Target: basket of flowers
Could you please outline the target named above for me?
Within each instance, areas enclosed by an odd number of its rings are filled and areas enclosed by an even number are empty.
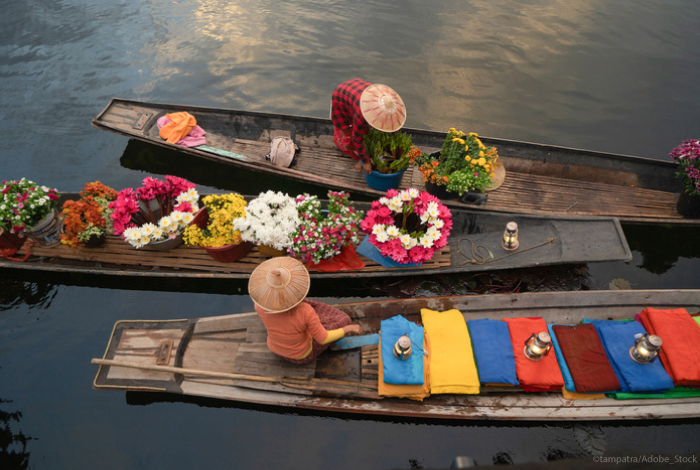
[[[459,198],[464,202],[473,202],[475,198],[484,204],[486,197],[476,198],[467,195],[470,191],[482,193],[495,189],[501,185],[505,177],[505,170],[500,162],[496,148],[484,146],[476,133],[466,134],[451,127],[443,143],[442,150],[431,154],[425,154],[414,150],[409,157],[411,161],[423,175],[427,192],[442,198]]]
[[[80,194],[80,200],[69,200],[64,202],[61,213],[63,220],[61,226],[60,242],[72,248],[85,247],[98,247],[106,240],[106,233],[112,229],[112,221],[109,215],[113,211],[107,206],[117,198],[117,192],[98,181],[86,183]]]
[[[199,246],[206,250],[209,255],[214,259],[221,262],[233,262],[239,260],[250,252],[253,246],[251,242],[242,240],[241,231],[233,229],[233,220],[245,216],[246,201],[240,194],[230,193],[226,194],[205,196],[202,200],[204,207],[195,214],[193,221],[184,231],[183,238],[185,244]]]
[[[678,165],[676,176],[682,180],[683,185],[683,189],[680,193],[676,206],[679,213],[684,216],[690,218],[700,218],[700,140],[694,139],[690,139],[683,142],[672,151],[669,155]]]
[[[387,195],[372,203],[370,209],[359,226],[367,235],[365,243],[372,245],[387,262],[384,266],[390,266],[396,263],[400,265],[419,265],[431,259],[436,251],[439,251],[447,245],[452,226],[452,216],[450,210],[434,196],[425,191],[420,191],[414,187],[402,191],[392,190],[387,191]],[[368,252],[358,249],[363,254]]]
[[[199,196],[194,184],[178,177],[166,175],[165,182],[152,177],[145,178],[142,186],[135,191],[130,187],[119,192],[115,201],[110,202],[108,207],[113,210],[110,216],[113,222],[114,233],[137,249],[146,246],[158,250],[168,250],[183,244],[182,234],[184,230],[192,221],[195,213],[199,208],[198,202]]]
[[[36,184],[32,181],[23,178],[19,180],[3,181],[0,190],[2,197],[0,201],[0,227],[9,234],[21,237],[28,236],[41,245],[50,246],[60,243],[59,232],[60,218],[56,209],[59,197],[57,190]]]
[[[354,247],[361,241],[359,226],[363,213],[354,209],[349,199],[349,194],[345,192],[328,191],[328,210],[323,210],[318,197],[306,193],[296,197],[296,205],[300,220],[299,226],[292,234],[292,243],[288,251],[289,255],[307,262],[307,267],[325,269],[325,265],[319,266],[322,261],[338,257],[343,253],[342,259],[338,258],[334,267],[338,269],[348,268],[353,269],[359,269],[365,265],[354,252]]]
[[[292,244],[292,235],[298,228],[300,221],[296,207],[295,199],[283,193],[270,190],[260,194],[249,202],[245,209],[245,217],[238,218],[233,220],[233,229],[240,231],[242,240],[257,244],[259,252],[264,256],[283,256]]]

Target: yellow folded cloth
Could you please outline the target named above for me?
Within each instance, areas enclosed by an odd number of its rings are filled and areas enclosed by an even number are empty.
[[[462,313],[455,309],[442,312],[425,309],[421,309],[422,322],[426,333],[430,336],[431,349],[430,380],[430,394],[478,394],[480,390],[480,383],[472,348],[471,339]]]
[[[568,391],[565,387],[562,387],[562,394],[564,399],[571,400],[587,400],[607,398],[604,393],[581,393]]]
[[[159,132],[160,137],[164,139],[169,143],[175,144],[190,133],[197,124],[195,117],[186,112],[179,112],[177,113],[165,114],[171,121],[162,127]]]
[[[381,349],[381,338],[379,343],[378,368],[378,395],[386,397],[391,397],[406,398],[414,400],[421,401],[430,395],[430,355],[427,356],[423,355],[424,384],[420,385],[396,385],[384,383],[382,358]],[[423,350],[430,352],[430,345],[427,334],[424,334]],[[413,354],[423,354],[417,348],[413,348]]]

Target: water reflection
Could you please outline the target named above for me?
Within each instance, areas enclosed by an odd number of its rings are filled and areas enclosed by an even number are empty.
[[[49,308],[57,293],[57,285],[25,281],[0,277],[0,311],[10,310],[21,305],[25,305],[36,308],[38,310],[44,310]]]
[[[700,258],[700,229],[692,227],[672,226],[634,225],[623,225],[623,230],[631,250],[640,253],[643,260],[640,267],[653,274],[661,275],[673,268],[679,258],[695,259]]]
[[[5,408],[9,409],[8,404],[13,401],[0,398],[0,425],[0,468],[5,469],[24,469],[28,468],[30,454],[27,450],[27,442],[33,438],[24,435],[21,429],[17,429],[19,424],[22,413],[18,411],[5,411]]]

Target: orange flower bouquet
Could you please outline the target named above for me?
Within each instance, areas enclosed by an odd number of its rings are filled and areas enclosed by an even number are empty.
[[[111,222],[108,214],[112,211],[107,207],[109,202],[116,199],[117,191],[97,181],[95,182],[87,183],[80,194],[80,200],[67,200],[62,207],[63,226],[60,238],[62,243],[73,248],[98,246],[105,240],[106,232]]]

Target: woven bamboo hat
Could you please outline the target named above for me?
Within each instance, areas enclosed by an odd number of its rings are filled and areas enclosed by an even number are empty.
[[[372,84],[365,89],[362,94],[360,100],[360,105],[362,114],[366,121],[373,127],[378,130],[386,132],[394,132],[400,129],[404,124],[406,120],[406,108],[403,101],[396,91],[388,86],[381,84]]]
[[[248,286],[249,293],[253,301],[269,313],[279,313],[291,309],[300,303],[306,296],[310,288],[310,279],[308,271],[302,262],[290,257],[274,257],[260,264],[251,275]]]

